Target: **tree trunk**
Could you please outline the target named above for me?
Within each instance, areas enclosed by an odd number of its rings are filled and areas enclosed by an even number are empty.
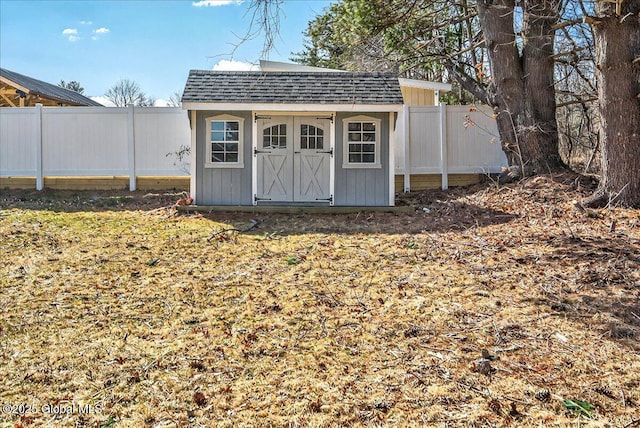
[[[480,24],[484,34],[490,60],[492,81],[489,87],[489,99],[494,107],[502,145],[510,166],[511,173],[516,176],[528,176],[555,171],[564,168],[558,149],[558,136],[555,115],[554,69],[553,54],[555,35],[554,25],[559,19],[559,0],[523,0],[523,23],[522,54],[519,49],[514,29],[515,0],[478,0],[477,5]]]
[[[618,4],[600,1],[596,4],[596,17],[590,20],[593,27],[596,52],[596,75],[598,87],[599,110],[601,119],[602,177],[599,188],[593,196],[587,199],[586,204],[592,206],[603,206],[611,203],[640,207],[640,0],[625,0]],[[616,12],[616,6],[621,8]]]

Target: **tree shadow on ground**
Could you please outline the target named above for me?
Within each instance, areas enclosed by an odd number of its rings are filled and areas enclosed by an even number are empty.
[[[241,230],[257,221],[257,225],[245,233],[257,235],[268,234],[288,235],[334,233],[339,234],[413,234],[427,232],[457,231],[503,224],[511,221],[517,217],[500,211],[460,202],[452,202],[426,209],[417,207],[415,211],[407,213],[359,212],[348,214],[314,214],[240,213],[212,213],[204,215],[209,220],[230,224]]]
[[[554,311],[579,320],[590,326],[596,326],[602,336],[623,342],[636,351],[640,351],[640,282],[640,242],[623,234],[614,234],[606,237],[587,237],[569,236],[555,239],[547,243],[553,245],[554,249],[545,259],[537,263],[553,265],[563,265],[567,267],[564,273],[556,277],[556,284],[551,283],[545,296],[540,303],[547,305]],[[606,314],[607,318],[598,318]]]
[[[517,217],[510,214],[457,200],[460,196],[483,187],[475,186],[471,188],[461,188],[450,191],[431,191],[397,195],[397,204],[401,206],[413,205],[415,211],[394,213],[361,211],[350,214],[311,214],[307,213],[293,214],[239,212],[220,212],[203,214],[205,218],[219,222],[230,224],[241,229],[257,220],[258,224],[248,233],[285,235],[309,233],[336,233],[340,234],[375,233],[393,234],[404,233],[437,232],[483,227],[507,223]],[[171,211],[178,199],[185,196],[183,192],[105,191],[66,191],[46,189],[40,192],[32,190],[5,190],[0,190],[0,209],[42,210],[60,212],[144,211],[163,210]]]
[[[45,189],[41,191],[31,190],[16,190],[0,189],[0,209],[10,209],[43,210],[59,212],[85,212],[108,211],[130,211],[134,210],[149,211],[160,208],[173,206],[179,198],[184,197],[184,192],[176,190],[158,191],[159,192],[137,191],[131,192],[124,190],[86,190],[78,191]]]

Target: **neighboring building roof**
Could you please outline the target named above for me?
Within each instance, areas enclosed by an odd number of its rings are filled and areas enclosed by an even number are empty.
[[[438,90],[444,92],[448,92],[452,90],[452,85],[450,84],[423,80],[404,78],[398,78],[401,87],[412,87],[424,89]]]
[[[337,73],[333,72],[275,71],[271,72],[191,70],[185,88],[182,99],[182,103],[267,104],[308,104],[317,105],[321,104],[360,105],[400,105],[404,103],[397,77],[389,74],[350,72]]]
[[[56,100],[65,104],[71,104],[81,106],[101,106],[103,105],[74,91],[64,88],[36,79],[5,69],[0,67],[0,79],[4,82],[24,92],[29,95],[34,95]]]
[[[345,72],[344,70],[332,69],[309,66],[295,63],[289,63],[274,61],[260,60],[260,69],[267,72],[280,71],[291,71],[322,72]],[[411,87],[436,90],[447,92],[452,90],[452,85],[450,84],[417,79],[399,78],[400,87]]]
[[[346,72],[345,70],[331,69],[304,65],[296,63],[289,63],[274,61],[260,60],[260,70],[267,72],[280,71],[294,71],[317,72]]]

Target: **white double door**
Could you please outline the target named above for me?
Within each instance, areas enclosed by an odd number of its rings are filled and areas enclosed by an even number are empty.
[[[255,148],[257,181],[256,200],[283,202],[329,202],[331,197],[330,184],[330,166],[333,154],[330,145],[330,119],[312,117],[275,116],[258,120],[258,130],[257,147]]]

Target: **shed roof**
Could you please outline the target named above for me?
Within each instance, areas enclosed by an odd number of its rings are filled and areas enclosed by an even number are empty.
[[[0,77],[8,83],[18,86],[22,90],[26,89],[26,94],[36,95],[57,100],[61,102],[66,103],[83,106],[101,106],[103,105],[74,91],[64,88],[27,76],[2,68],[0,68]]]
[[[310,72],[288,71],[284,72],[191,70],[185,88],[182,99],[183,103],[267,104],[321,104],[402,105],[403,99],[397,77],[391,74],[360,72]]]

